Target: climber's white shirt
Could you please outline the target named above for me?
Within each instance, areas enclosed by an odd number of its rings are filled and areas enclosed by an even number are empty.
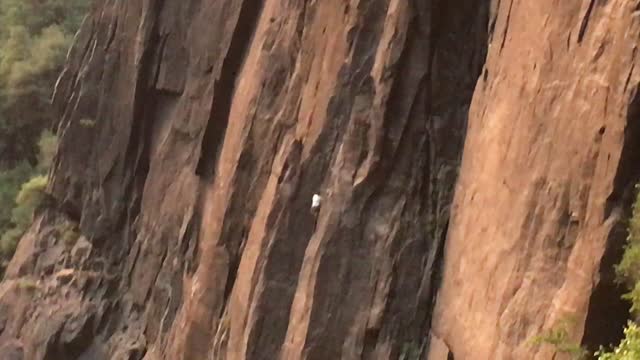
[[[314,209],[319,207],[321,202],[321,196],[317,194],[314,194],[312,198],[312,203],[311,208]]]

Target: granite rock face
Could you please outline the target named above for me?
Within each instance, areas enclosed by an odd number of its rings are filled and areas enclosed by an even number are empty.
[[[635,97],[638,83],[635,54],[638,41],[637,4],[632,1],[601,1],[327,0],[97,0],[78,35],[53,99],[60,116],[60,147],[51,175],[50,198],[37,212],[32,229],[24,237],[0,287],[0,358],[38,360],[69,359],[184,360],[215,359],[551,359],[556,349],[532,346],[527,340],[568,314],[577,320],[570,336],[592,347],[617,338],[627,315],[610,275],[625,236],[623,222],[637,177],[640,108]],[[311,210],[312,195],[323,196],[319,210]],[[619,314],[603,316],[603,309],[613,307]]]

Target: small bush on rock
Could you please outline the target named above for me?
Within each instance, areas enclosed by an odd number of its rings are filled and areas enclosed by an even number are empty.
[[[534,346],[539,346],[543,344],[547,344],[553,346],[558,353],[568,354],[573,360],[581,360],[586,359],[589,354],[587,350],[582,347],[577,343],[571,341],[569,334],[569,330],[571,323],[575,321],[573,318],[567,317],[562,319],[552,328],[533,338],[532,342]]]

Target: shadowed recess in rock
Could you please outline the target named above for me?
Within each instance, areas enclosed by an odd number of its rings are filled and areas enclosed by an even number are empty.
[[[640,115],[640,95],[637,87],[633,94],[627,110],[626,123],[624,131],[624,144],[615,177],[613,190],[607,199],[605,213],[606,217],[613,217],[616,222],[611,231],[600,266],[598,284],[591,295],[582,342],[588,349],[594,351],[603,346],[617,345],[623,336],[623,329],[630,319],[629,302],[620,298],[628,290],[616,279],[615,266],[621,260],[628,233],[627,228],[637,190],[635,186],[640,180]],[[607,130],[603,128],[602,134]]]
[[[228,124],[231,104],[235,91],[238,74],[245,60],[246,55],[256,28],[264,0],[257,1],[242,1],[237,23],[235,27],[229,48],[223,62],[220,77],[215,79],[214,94],[211,116],[207,123],[202,141],[200,158],[196,170],[196,174],[209,178],[213,177],[219,154]]]

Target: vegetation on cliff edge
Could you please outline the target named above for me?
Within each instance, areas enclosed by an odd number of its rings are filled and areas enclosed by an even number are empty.
[[[32,213],[46,184],[45,177],[56,149],[56,136],[49,130],[55,128],[55,116],[50,106],[50,99],[55,83],[64,63],[68,49],[89,5],[91,0],[47,0],[37,1],[15,0],[0,0],[0,271],[13,254],[17,242],[31,222]]]

